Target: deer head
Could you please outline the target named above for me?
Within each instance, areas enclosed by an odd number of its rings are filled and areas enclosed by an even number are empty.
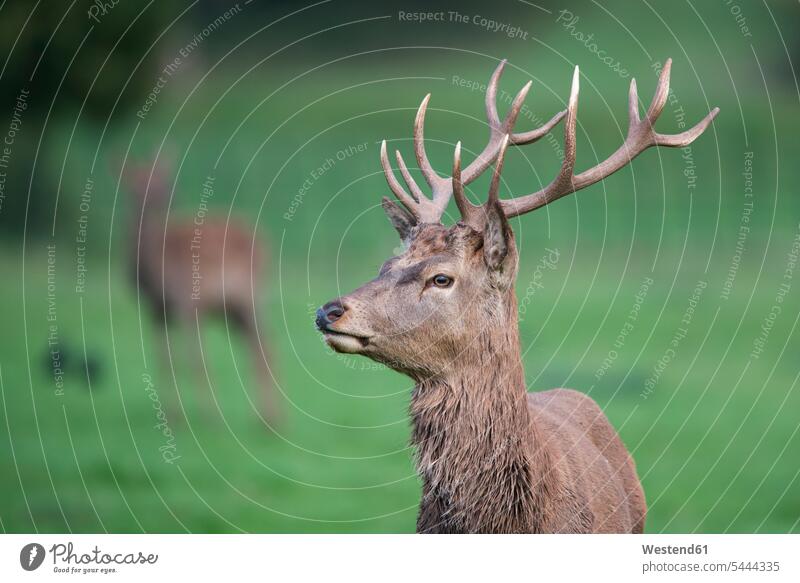
[[[413,179],[399,151],[395,154],[407,191],[396,178],[387,156],[385,140],[381,148],[381,161],[389,186],[401,204],[384,197],[382,206],[407,247],[403,253],[384,262],[377,277],[351,293],[329,302],[318,310],[316,322],[327,343],[337,351],[362,354],[420,380],[441,374],[463,362],[480,363],[487,343],[474,340],[489,330],[495,342],[516,342],[517,320],[514,286],[517,272],[517,251],[508,219],[534,210],[595,183],[619,170],[650,146],[684,147],[694,141],[707,127],[719,111],[715,108],[693,128],[675,135],[658,134],[653,128],[668,98],[671,60],[667,60],[659,79],[655,94],[644,119],[640,119],[636,83],[632,79],[629,92],[629,127],[625,141],[606,161],[575,175],[576,143],[575,135],[580,73],[575,67],[568,107],[540,128],[516,134],[513,128],[531,85],[529,81],[517,94],[508,113],[502,121],[497,112],[496,95],[505,60],[494,71],[486,92],[486,110],[490,132],[488,143],[478,157],[462,171],[460,142],[456,147],[451,177],[443,177],[435,172],[426,156],[423,127],[430,94],[423,99],[414,123],[414,149],[418,165],[433,195],[428,198]],[[564,119],[564,159],[559,173],[551,183],[536,192],[512,199],[499,198],[500,179],[506,147],[534,143]],[[494,163],[494,170],[486,204],[475,206],[464,196],[464,185],[471,183]],[[462,220],[449,228],[439,222],[451,198],[455,198]]]
[[[162,156],[152,164],[130,159],[122,166],[121,181],[128,194],[137,219],[143,213],[160,214],[165,211],[169,203],[172,176],[173,174],[172,163],[166,156]]]

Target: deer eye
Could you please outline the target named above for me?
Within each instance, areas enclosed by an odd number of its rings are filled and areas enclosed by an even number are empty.
[[[442,274],[436,274],[431,280],[432,284],[440,288],[447,288],[451,286],[453,282],[452,278],[446,275]]]

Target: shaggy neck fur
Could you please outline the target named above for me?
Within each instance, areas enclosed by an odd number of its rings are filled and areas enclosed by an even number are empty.
[[[550,463],[528,409],[523,367],[521,363],[515,297],[512,288],[503,304],[508,313],[496,319],[499,325],[482,330],[479,334],[442,375],[418,383],[412,396],[411,412],[414,426],[412,440],[418,451],[418,470],[423,480],[423,499],[420,511],[420,523],[428,532],[535,532],[543,530],[545,503],[552,489]]]

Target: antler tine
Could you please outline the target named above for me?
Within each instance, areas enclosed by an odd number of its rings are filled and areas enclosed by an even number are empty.
[[[503,124],[502,129],[503,133],[509,135],[509,142],[514,145],[524,145],[532,143],[536,141],[551,131],[554,126],[557,125],[566,114],[566,110],[559,112],[555,115],[546,123],[540,127],[526,132],[513,133],[513,128],[532,84],[532,81],[528,81],[524,87],[520,90],[515,98]]]
[[[507,62],[504,58],[498,65],[492,75],[487,87],[485,100],[487,120],[490,130],[490,137],[489,141],[483,150],[470,165],[464,169],[462,174],[464,184],[468,184],[480,176],[493,162],[497,157],[503,136],[508,134],[510,145],[523,145],[533,143],[548,133],[559,123],[567,111],[559,112],[546,123],[540,127],[526,132],[513,133],[513,129],[532,84],[531,80],[523,86],[515,97],[510,108],[503,121],[500,120],[497,108],[497,93],[500,79]]]
[[[478,231],[483,230],[488,210],[498,204],[500,182],[505,156],[511,137],[505,133],[500,141],[500,145],[495,162],[487,201],[484,205],[478,206],[473,204],[467,200],[464,194],[460,166],[461,144],[457,144],[454,158],[453,175],[452,181],[454,196],[457,205],[462,216],[462,222],[471,226]]]
[[[424,143],[424,124],[426,111],[431,94],[427,94],[420,104],[415,120],[414,127],[414,149],[418,164],[428,185],[432,188],[434,200],[438,200],[445,196],[449,199],[450,196],[449,189],[443,187],[448,181],[437,174],[433,168],[427,156]]]
[[[672,135],[658,133],[654,132],[654,137],[655,145],[659,146],[674,147],[684,147],[690,144],[705,131],[719,112],[719,107],[714,107],[707,116],[692,128],[681,133]]]
[[[488,207],[494,206],[499,201],[499,188],[501,176],[505,155],[509,142],[509,136],[507,134],[503,136],[491,180],[488,198],[486,205]]]
[[[546,198],[555,192],[569,192],[572,187],[574,175],[574,169],[576,158],[576,130],[577,110],[579,91],[579,67],[576,66],[573,73],[570,95],[565,116],[564,137],[564,156],[560,170],[556,177],[542,192],[542,197]],[[518,198],[510,201],[502,201],[502,205],[506,208]]]
[[[635,78],[632,77],[629,90],[629,131],[637,125],[640,120],[638,98],[637,86]]]
[[[417,203],[422,199],[426,197],[411,175],[399,150],[395,150],[395,155],[401,174],[404,180],[408,186],[411,192],[411,196]]]
[[[414,127],[414,149],[418,163],[427,183],[432,187],[432,199],[426,196],[413,178],[400,152],[395,152],[397,163],[402,176],[410,190],[410,194],[405,190],[395,176],[388,159],[385,139],[381,146],[381,163],[388,183],[391,189],[403,205],[421,222],[435,223],[439,221],[446,208],[452,193],[452,188],[449,179],[440,177],[433,169],[427,157],[424,144],[424,120],[430,93],[423,100],[417,112]]]
[[[665,63],[660,74],[656,89],[650,106],[647,112],[646,117],[652,127],[653,126],[663,110],[669,95],[669,85],[671,66],[672,60],[668,58]]]
[[[639,118],[637,86],[634,79],[630,84],[628,109],[629,119],[629,127],[626,139],[620,147],[605,160],[578,175],[573,174],[576,154],[575,131],[578,90],[578,69],[575,70],[571,95],[565,123],[565,155],[559,175],[546,187],[534,193],[519,198],[500,201],[505,214],[509,218],[529,212],[601,180],[625,166],[644,150],[652,146],[681,147],[688,145],[701,135],[718,113],[720,108],[714,108],[707,116],[691,129],[678,134],[659,134],[653,130],[653,126],[663,109],[669,96],[669,79],[672,60],[668,59],[662,69],[653,99],[644,119]]]
[[[565,121],[565,129],[564,158],[559,175],[554,182],[561,188],[567,188],[571,186],[574,173],[574,169],[576,158],[576,130],[577,112],[579,89],[579,67],[576,65],[573,74],[571,89]]]
[[[382,140],[380,155],[382,166],[388,185],[398,199],[413,213],[416,202],[404,189],[396,178],[389,162],[386,146],[386,140]]]
[[[498,115],[496,98],[500,78],[508,60],[502,59],[492,74],[485,93],[485,99],[486,115],[490,128],[499,128],[501,123]]]
[[[537,141],[552,130],[564,117],[568,110],[562,110],[556,114],[547,122],[538,128],[526,132],[514,133],[510,134],[510,143],[514,145],[525,145],[533,143]]]
[[[554,117],[541,127],[526,132],[512,133],[513,128],[532,84],[532,80],[525,84],[517,94],[508,113],[501,123],[497,109],[497,93],[499,82],[508,60],[503,59],[498,65],[492,75],[487,87],[485,100],[487,119],[492,133],[498,135],[509,134],[509,141],[515,145],[522,145],[534,142],[550,131],[563,117],[566,111],[559,112]]]
[[[459,141],[456,145],[454,157],[452,176],[452,188],[455,201],[464,222],[471,225],[474,222],[476,213],[480,210],[480,207],[471,203],[466,197],[464,193],[464,187],[461,176],[461,142]]]
[[[529,80],[519,91],[512,102],[512,106],[506,116],[502,125],[503,134],[509,134],[512,130],[520,112],[526,97],[532,85],[532,81]]]
[[[381,146],[381,163],[390,188],[403,205],[421,222],[433,223],[438,222],[446,207],[449,198],[433,201],[425,196],[411,175],[399,151],[396,151],[396,157],[401,173],[411,192],[410,196],[396,178],[389,162],[385,139]]]
[[[460,142],[457,144],[453,170],[453,189],[457,205],[462,216],[462,222],[471,226],[478,231],[483,230],[489,210],[499,204],[499,193],[500,181],[506,152],[511,139],[508,134],[504,134],[501,140],[492,175],[487,202],[481,206],[474,205],[467,200],[464,194],[460,168]]]

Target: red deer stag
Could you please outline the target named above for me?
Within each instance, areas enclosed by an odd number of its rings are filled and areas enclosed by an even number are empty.
[[[263,299],[259,286],[265,262],[264,247],[254,234],[254,230],[246,225],[204,209],[192,218],[168,218],[170,194],[168,169],[157,163],[152,166],[129,163],[123,171],[123,178],[134,202],[134,207],[129,215],[128,238],[129,263],[140,297],[149,303],[161,342],[165,342],[166,324],[176,318],[196,341],[186,345],[195,346],[189,354],[191,364],[202,377],[202,365],[198,352],[200,330],[197,324],[210,315],[223,315],[243,336],[251,352],[260,387],[259,407],[267,419],[276,420],[277,411],[266,341],[258,335],[259,310],[256,302]],[[213,188],[213,184],[205,184],[204,189]]]
[[[629,128],[624,144],[603,163],[575,175],[576,141],[575,136],[579,75],[575,68],[568,107],[539,129],[517,134],[512,130],[531,82],[519,92],[502,122],[496,109],[496,93],[504,62],[495,69],[485,96],[490,135],[488,144],[473,162],[462,171],[460,143],[455,149],[452,178],[437,175],[426,156],[423,129],[429,95],[421,103],[414,126],[414,148],[419,167],[433,193],[428,199],[411,176],[399,151],[396,160],[409,190],[404,189],[394,175],[383,143],[380,157],[389,186],[403,206],[384,198],[383,207],[406,245],[405,252],[384,262],[378,277],[349,294],[325,304],[317,313],[317,325],[329,345],[339,352],[362,354],[411,377],[416,383],[410,408],[417,465],[424,486],[416,530],[429,533],[486,532],[520,533],[555,532],[579,533],[610,532],[642,533],[647,507],[633,461],[621,440],[594,400],[567,388],[527,394],[520,352],[517,303],[514,288],[518,263],[517,249],[508,219],[536,209],[608,177],[650,146],[685,147],[701,134],[718,112],[716,108],[694,128],[676,135],[659,134],[652,129],[667,100],[670,66],[667,60],[646,116],[640,120],[635,81],[631,82],[629,98]],[[565,155],[559,174],[548,186],[525,196],[504,200],[497,196],[506,146],[533,143],[563,120],[565,125]],[[494,171],[486,204],[477,207],[467,200],[463,189],[494,163]],[[463,219],[449,228],[439,222],[452,195]]]

